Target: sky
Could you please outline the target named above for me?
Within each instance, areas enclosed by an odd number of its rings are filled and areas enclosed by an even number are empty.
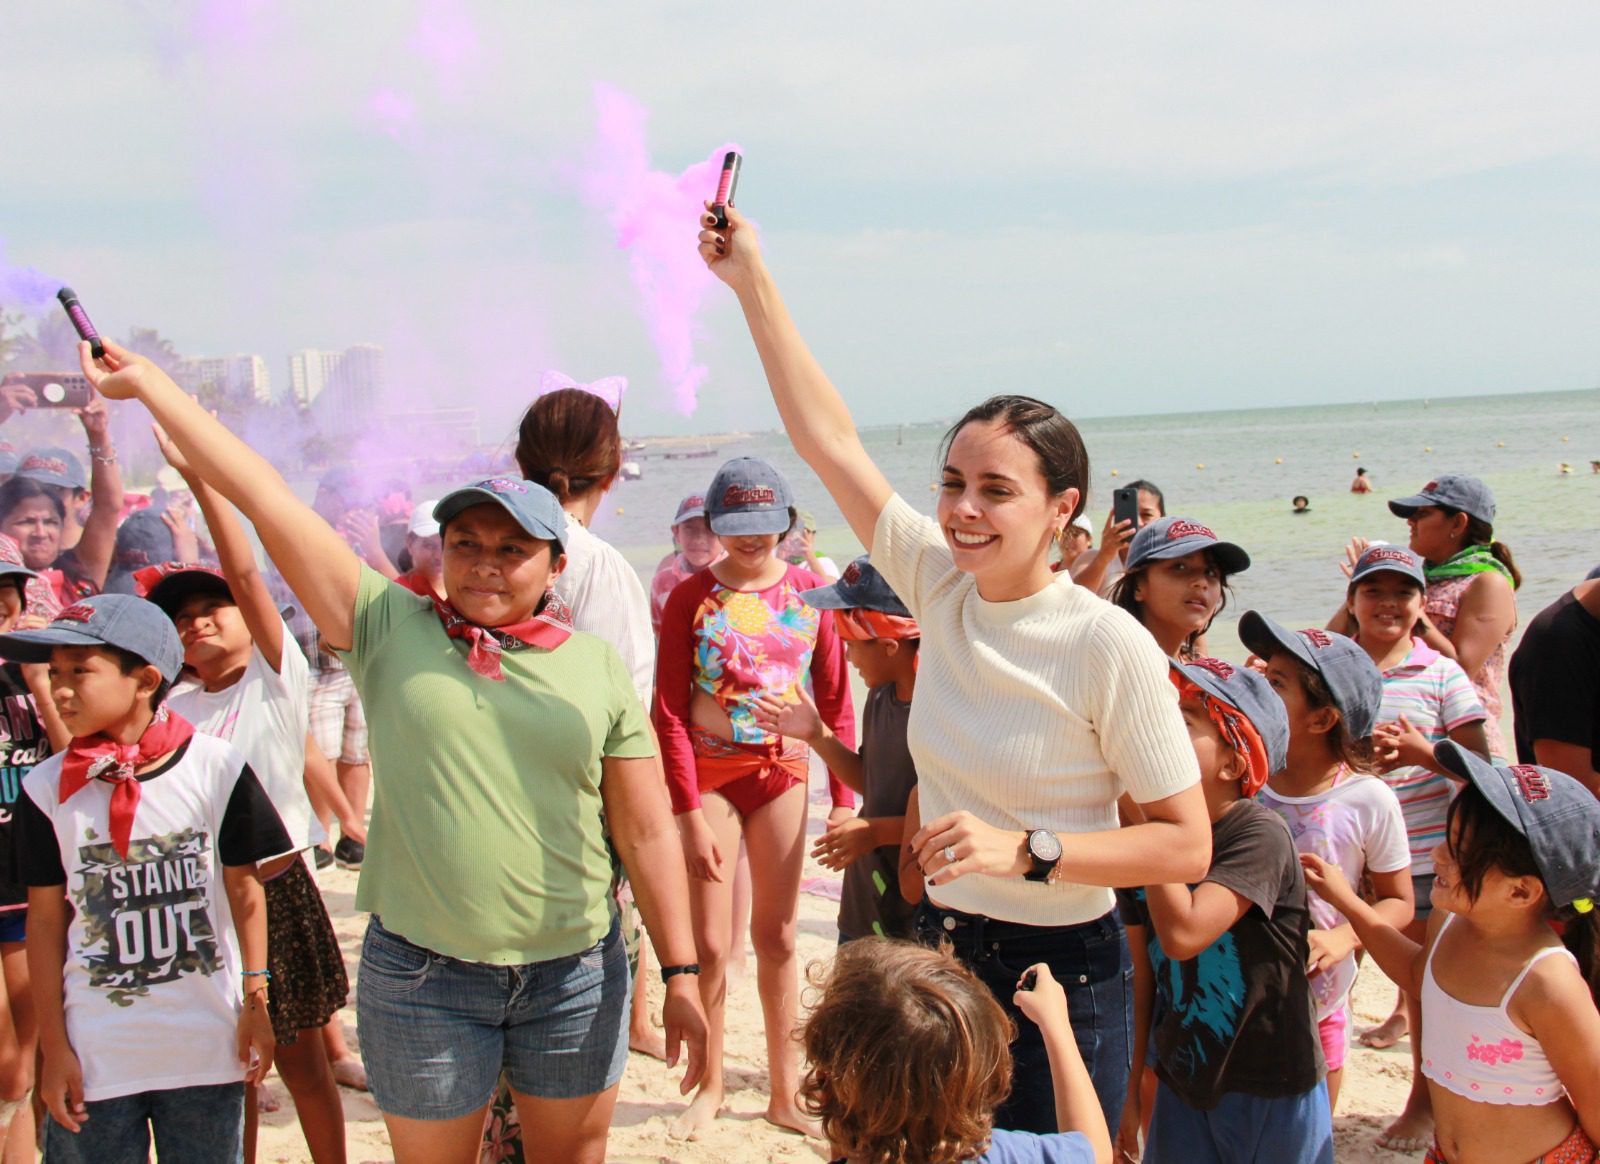
[[[759,225],[770,264],[806,337],[864,425],[949,417],[994,391],[1023,391],[1085,416],[1594,387],[1600,380],[1600,85],[1600,9],[1590,5],[1012,3],[518,5],[470,0],[54,0],[0,8],[0,71],[5,89],[0,241],[6,272],[73,284],[103,332],[155,326],[188,354],[262,353],[281,391],[290,350],[381,343],[403,404],[479,407],[486,439],[507,430],[545,371],[630,380],[624,424],[632,434],[773,428],[776,416],[732,294],[693,266],[693,203],[729,142],[746,154],[737,202]]]

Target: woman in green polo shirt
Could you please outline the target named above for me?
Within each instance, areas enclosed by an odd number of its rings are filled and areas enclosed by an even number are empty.
[[[360,967],[358,1017],[368,1082],[385,1118],[398,1164],[475,1159],[487,1103],[502,1069],[508,1074],[524,1132],[554,1160],[601,1162],[627,1046],[628,972],[613,906],[602,813],[623,860],[668,982],[663,1015],[671,1061],[688,1041],[687,1093],[703,1071],[705,1022],[697,994],[685,868],[642,707],[613,648],[573,629],[550,588],[564,561],[565,522],[555,498],[534,482],[494,477],[448,494],[434,510],[443,534],[445,601],[415,595],[363,566],[336,532],[296,497],[272,466],[222,426],[150,362],[110,343],[98,362],[82,347],[83,371],[107,397],[143,402],[200,475],[242,510],[325,640],[345,658],[367,710],[375,770],[373,817],[356,906],[372,913]]]

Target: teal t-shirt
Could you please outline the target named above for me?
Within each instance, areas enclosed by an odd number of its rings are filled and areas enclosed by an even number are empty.
[[[374,772],[372,822],[357,895],[356,908],[378,914],[388,930],[437,953],[468,961],[513,965],[572,955],[600,941],[610,926],[612,869],[602,826],[602,757],[649,757],[656,753],[642,706],[618,655],[608,643],[578,632],[555,650],[530,647],[502,654],[503,683],[478,674],[466,664],[467,640],[448,638],[430,602],[364,567],[355,606],[352,649],[342,653],[364,705]]]

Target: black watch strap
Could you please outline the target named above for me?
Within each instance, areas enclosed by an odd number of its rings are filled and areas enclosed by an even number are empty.
[[[700,975],[701,969],[697,962],[679,965],[665,966],[661,968],[661,978],[664,984],[675,976],[685,974]]]

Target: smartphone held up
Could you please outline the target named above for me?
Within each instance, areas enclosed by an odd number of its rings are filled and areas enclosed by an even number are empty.
[[[32,407],[54,409],[80,409],[88,406],[93,398],[93,390],[87,379],[79,373],[55,372],[36,373],[8,373],[0,382],[3,386],[20,385],[32,390],[35,402]]]

